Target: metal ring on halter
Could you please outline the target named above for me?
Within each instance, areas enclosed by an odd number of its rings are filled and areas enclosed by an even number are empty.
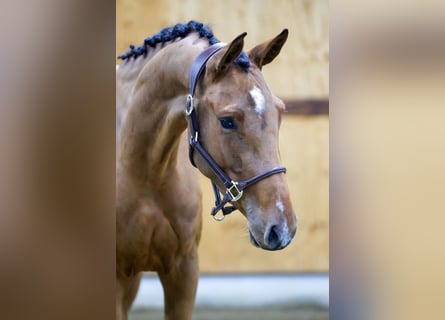
[[[187,116],[190,116],[193,111],[194,107],[193,100],[193,98],[191,94],[188,94],[187,99],[187,107],[185,112]]]
[[[223,213],[221,217],[217,217],[216,214],[211,216],[217,221],[221,221],[225,219],[225,215]]]

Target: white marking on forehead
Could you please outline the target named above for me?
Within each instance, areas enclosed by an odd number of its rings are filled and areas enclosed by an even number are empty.
[[[116,72],[118,70],[119,66],[120,65],[116,65]]]
[[[280,196],[279,195],[276,201],[276,206],[280,213],[283,214],[284,212],[284,208],[283,203]]]
[[[250,96],[251,96],[255,103],[255,110],[261,119],[265,111],[265,100],[264,96],[261,91],[258,87],[254,86],[249,92]]]

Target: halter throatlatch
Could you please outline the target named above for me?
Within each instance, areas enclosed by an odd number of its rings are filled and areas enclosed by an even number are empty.
[[[196,167],[193,157],[195,149],[201,155],[216,176],[225,187],[225,193],[221,200],[221,193],[216,184],[212,180],[212,185],[215,197],[215,207],[212,209],[211,214],[215,220],[222,221],[226,215],[237,209],[233,206],[225,206],[229,202],[234,202],[239,200],[243,195],[243,191],[248,187],[272,175],[286,172],[286,168],[280,166],[269,170],[245,180],[238,182],[231,179],[221,168],[201,144],[199,138],[199,124],[198,115],[193,100],[194,95],[198,80],[204,69],[208,60],[226,44],[223,43],[216,43],[203,51],[195,60],[192,65],[190,73],[189,93],[187,97],[187,104],[185,112],[189,120],[190,129],[191,135],[189,143],[189,157],[192,165]],[[221,210],[223,215],[219,217],[215,215]]]

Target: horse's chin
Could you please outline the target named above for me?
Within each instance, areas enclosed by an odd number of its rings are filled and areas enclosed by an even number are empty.
[[[260,248],[261,248],[261,247],[257,241],[255,239],[250,231],[249,230],[250,240],[250,241],[255,247]]]

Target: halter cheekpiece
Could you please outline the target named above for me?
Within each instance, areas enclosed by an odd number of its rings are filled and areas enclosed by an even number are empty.
[[[187,97],[187,103],[185,112],[189,120],[191,136],[189,142],[189,157],[192,165],[196,167],[193,158],[194,151],[197,151],[207,163],[213,172],[225,187],[225,194],[221,200],[221,193],[216,184],[212,180],[212,185],[215,197],[215,207],[212,209],[211,214],[215,220],[222,221],[226,215],[237,209],[233,206],[226,206],[227,203],[237,201],[243,196],[243,191],[248,187],[272,175],[286,172],[286,168],[281,166],[273,168],[250,178],[239,182],[232,180],[221,168],[201,144],[199,138],[199,124],[198,115],[193,100],[194,95],[198,80],[204,69],[208,60],[216,53],[226,45],[223,43],[217,43],[207,48],[202,52],[198,56],[194,61],[191,68],[189,80],[189,93]],[[223,215],[217,218],[216,214],[221,210]]]

